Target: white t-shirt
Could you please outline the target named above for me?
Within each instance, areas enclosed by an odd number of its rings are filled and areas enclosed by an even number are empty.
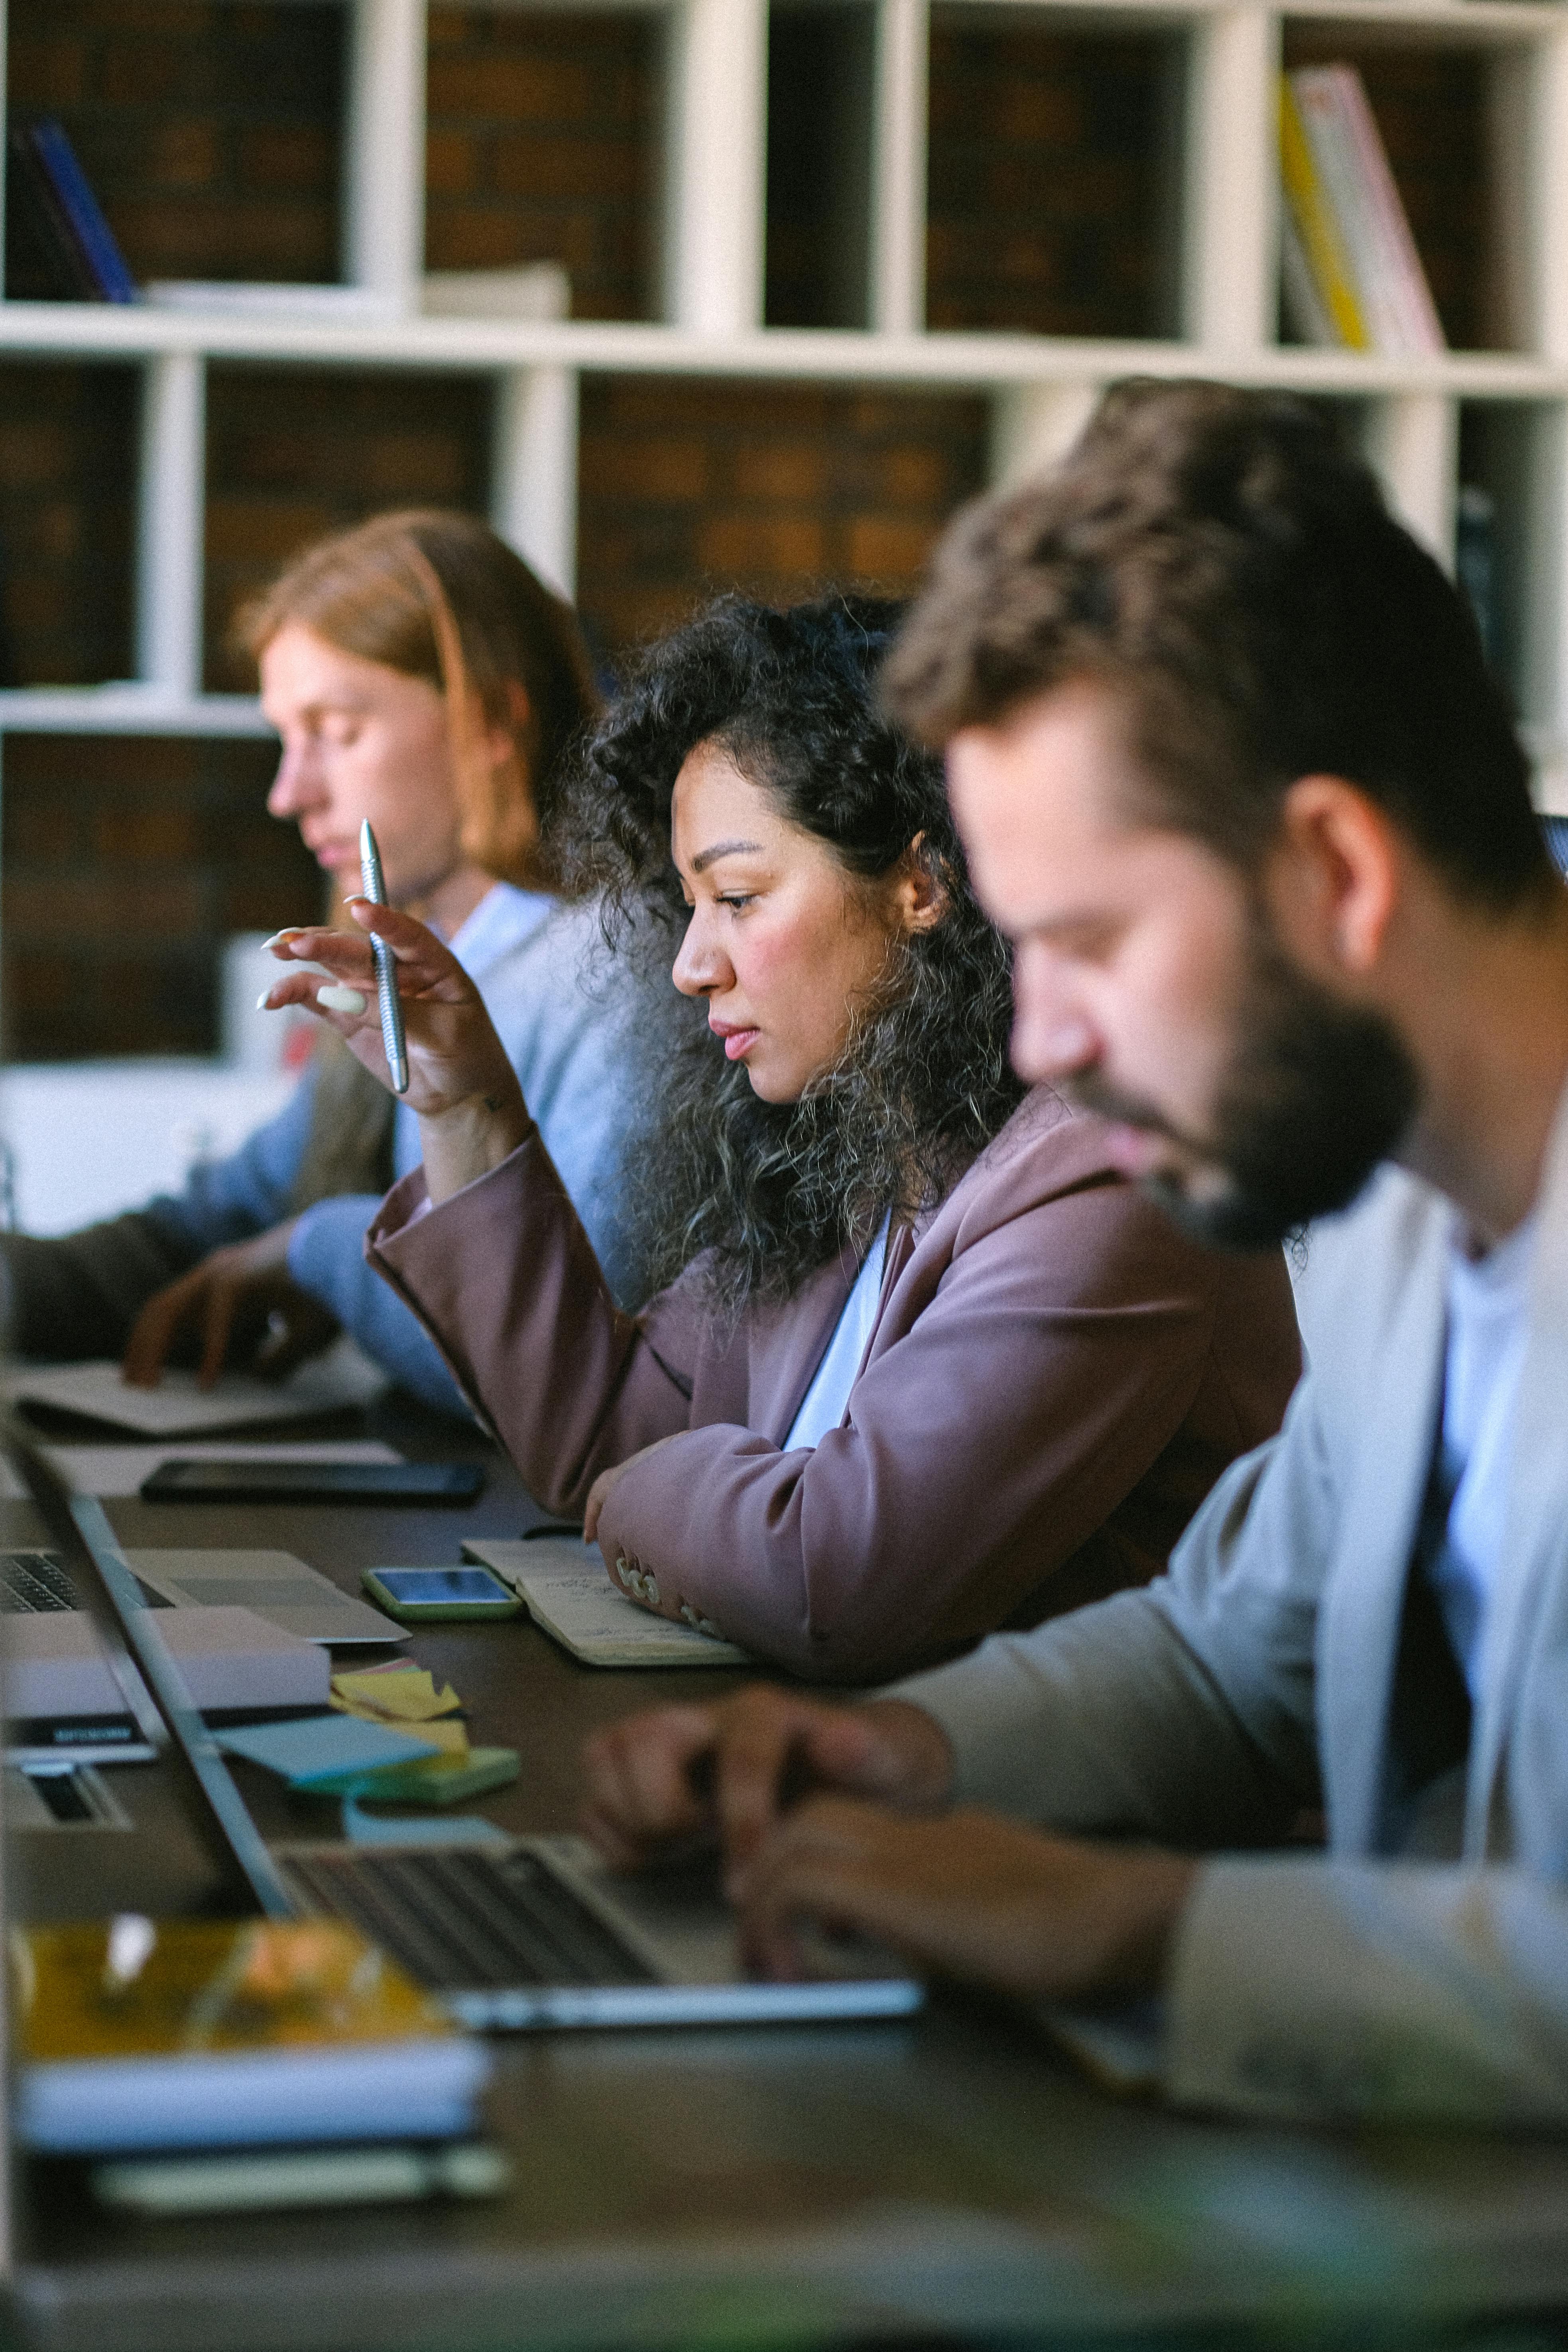
[[[879,1302],[891,1213],[881,1222],[811,1383],[784,1443],[784,1452],[816,1446],[823,1436],[841,1423],[848,1396],[870,1337]]]
[[[1453,1489],[1444,1539],[1426,1569],[1453,1647],[1473,1699],[1479,1694],[1486,1618],[1502,1546],[1516,1397],[1527,1339],[1527,1287],[1537,1230],[1533,1215],[1479,1260],[1470,1258],[1458,1239],[1449,1260],[1444,1411],[1441,1435],[1444,1478]]]

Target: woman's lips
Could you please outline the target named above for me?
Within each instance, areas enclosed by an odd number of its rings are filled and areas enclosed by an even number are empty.
[[[756,1026],[738,1027],[710,1021],[709,1024],[713,1033],[722,1041],[726,1056],[732,1061],[744,1055],[760,1035],[760,1030]]]

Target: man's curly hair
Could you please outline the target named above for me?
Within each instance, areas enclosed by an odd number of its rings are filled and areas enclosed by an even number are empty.
[[[1009,1068],[1010,961],[1006,945],[976,904],[947,803],[941,761],[900,733],[876,706],[875,678],[903,608],[868,596],[835,595],[781,611],[727,596],[648,651],[590,740],[563,794],[556,852],[571,887],[599,897],[610,947],[639,967],[645,983],[639,1018],[646,1097],[626,1154],[622,1213],[647,1286],[658,1288],[702,1256],[717,1307],[737,1313],[750,1299],[783,1300],[841,1248],[863,1251],[885,1212],[910,1218],[934,1206],[1009,1116],[1024,1091]],[[725,1062],[707,1028],[705,1006],[677,996],[668,968],[688,914],[669,851],[673,787],[684,760],[704,742],[720,747],[795,824],[828,844],[851,880],[871,884],[917,856],[936,882],[944,908],[934,928],[893,946],[879,986],[858,1015],[841,1057],[794,1103],[770,1104],[755,1097],[743,1065]]]

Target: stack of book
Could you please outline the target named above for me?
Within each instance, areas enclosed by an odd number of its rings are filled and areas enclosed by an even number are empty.
[[[1445,336],[1360,73],[1349,65],[1294,69],[1281,82],[1282,285],[1287,329],[1303,342],[1402,357],[1431,357],[1446,350]]]
[[[58,121],[43,121],[8,132],[5,219],[5,292],[9,299],[132,302],[138,290],[114,236],[65,131]]]

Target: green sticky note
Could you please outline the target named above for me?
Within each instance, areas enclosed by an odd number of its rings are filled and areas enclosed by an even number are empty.
[[[506,1748],[471,1748],[463,1758],[441,1756],[395,1766],[358,1780],[353,1793],[365,1801],[450,1805],[510,1782],[519,1776],[518,1751]]]

